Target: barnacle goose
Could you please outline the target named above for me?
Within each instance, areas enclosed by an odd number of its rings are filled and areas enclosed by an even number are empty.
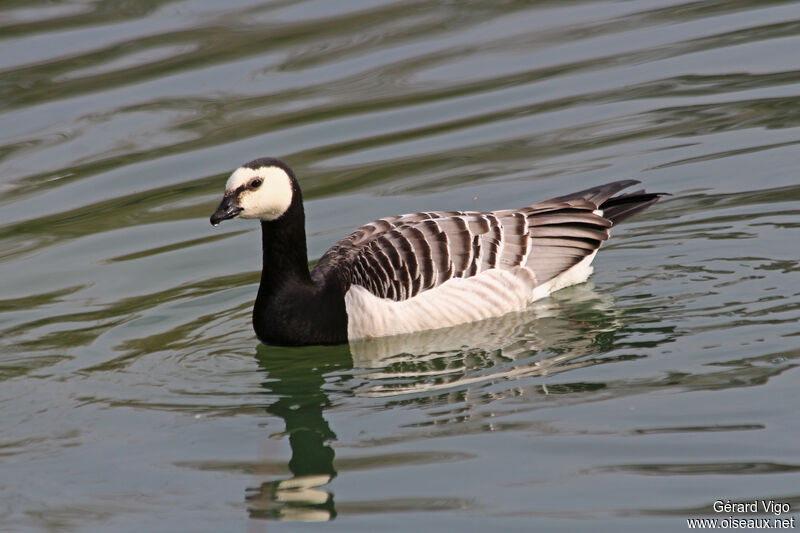
[[[563,287],[586,281],[592,270],[590,264],[612,226],[657,202],[661,194],[640,191],[614,196],[619,191],[640,182],[633,180],[616,181],[514,210],[487,212],[423,212],[382,218],[362,226],[328,250],[309,273],[301,191],[292,170],[281,160],[261,157],[235,170],[227,181],[223,199],[209,220],[214,225],[233,217],[260,219],[262,230],[263,264],[260,284],[253,312],[253,325],[259,340],[270,345],[338,344],[357,339],[394,335],[450,326],[515,312]]]

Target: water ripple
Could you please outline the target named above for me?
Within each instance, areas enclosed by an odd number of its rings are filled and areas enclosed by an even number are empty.
[[[435,529],[441,521],[470,530],[576,526],[632,531],[706,514],[715,499],[778,497],[797,506],[795,391],[800,311],[796,238],[800,208],[796,149],[800,139],[800,70],[797,65],[800,6],[796,1],[450,2],[240,0],[235,3],[101,0],[76,3],[13,2],[0,7],[0,249],[0,404],[6,424],[0,442],[2,521],[10,529],[188,529],[215,531],[256,527],[255,519],[332,520],[334,529],[386,528],[386,518],[401,512],[407,528]],[[249,323],[260,263],[258,227],[243,223],[212,230],[207,221],[232,167],[266,154],[284,158],[296,169],[307,202],[308,248],[313,259],[353,228],[379,216],[429,209],[493,209],[517,206],[614,179],[636,178],[672,196],[618,228],[598,256],[591,284],[564,291],[520,314],[459,328],[333,347],[279,348],[258,345]]]

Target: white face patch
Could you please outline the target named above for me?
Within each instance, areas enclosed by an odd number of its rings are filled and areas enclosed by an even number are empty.
[[[293,196],[293,190],[291,179],[283,169],[273,166],[265,166],[255,169],[241,167],[234,171],[226,183],[226,194],[230,193],[243,186],[247,187],[238,195],[238,204],[242,209],[238,216],[247,219],[275,220],[279,217],[290,207]],[[250,185],[257,178],[262,180],[262,184],[257,188],[251,190]]]

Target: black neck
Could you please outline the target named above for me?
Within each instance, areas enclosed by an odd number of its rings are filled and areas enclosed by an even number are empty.
[[[262,272],[259,299],[264,291],[272,292],[287,283],[311,284],[308,266],[304,215],[302,203],[293,203],[284,215],[274,221],[261,221],[262,233]]]
[[[274,221],[261,221],[263,258],[261,281],[253,312],[253,323],[257,335],[262,342],[281,345],[302,344],[333,344],[347,342],[347,321],[342,291],[338,283],[321,280],[319,284],[312,280],[308,267],[304,211],[299,189],[296,189],[291,206],[282,216]]]

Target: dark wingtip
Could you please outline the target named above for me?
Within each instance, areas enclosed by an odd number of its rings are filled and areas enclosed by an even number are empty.
[[[645,210],[654,204],[663,196],[672,196],[668,193],[649,193],[644,190],[634,192],[620,195],[611,198],[604,202],[600,207],[603,212],[603,217],[612,221],[615,225]]]
[[[605,202],[615,194],[624,189],[632,186],[641,183],[639,180],[631,179],[626,180],[620,180],[593,187],[573,193],[551,199],[555,201],[585,200],[599,206]]]

